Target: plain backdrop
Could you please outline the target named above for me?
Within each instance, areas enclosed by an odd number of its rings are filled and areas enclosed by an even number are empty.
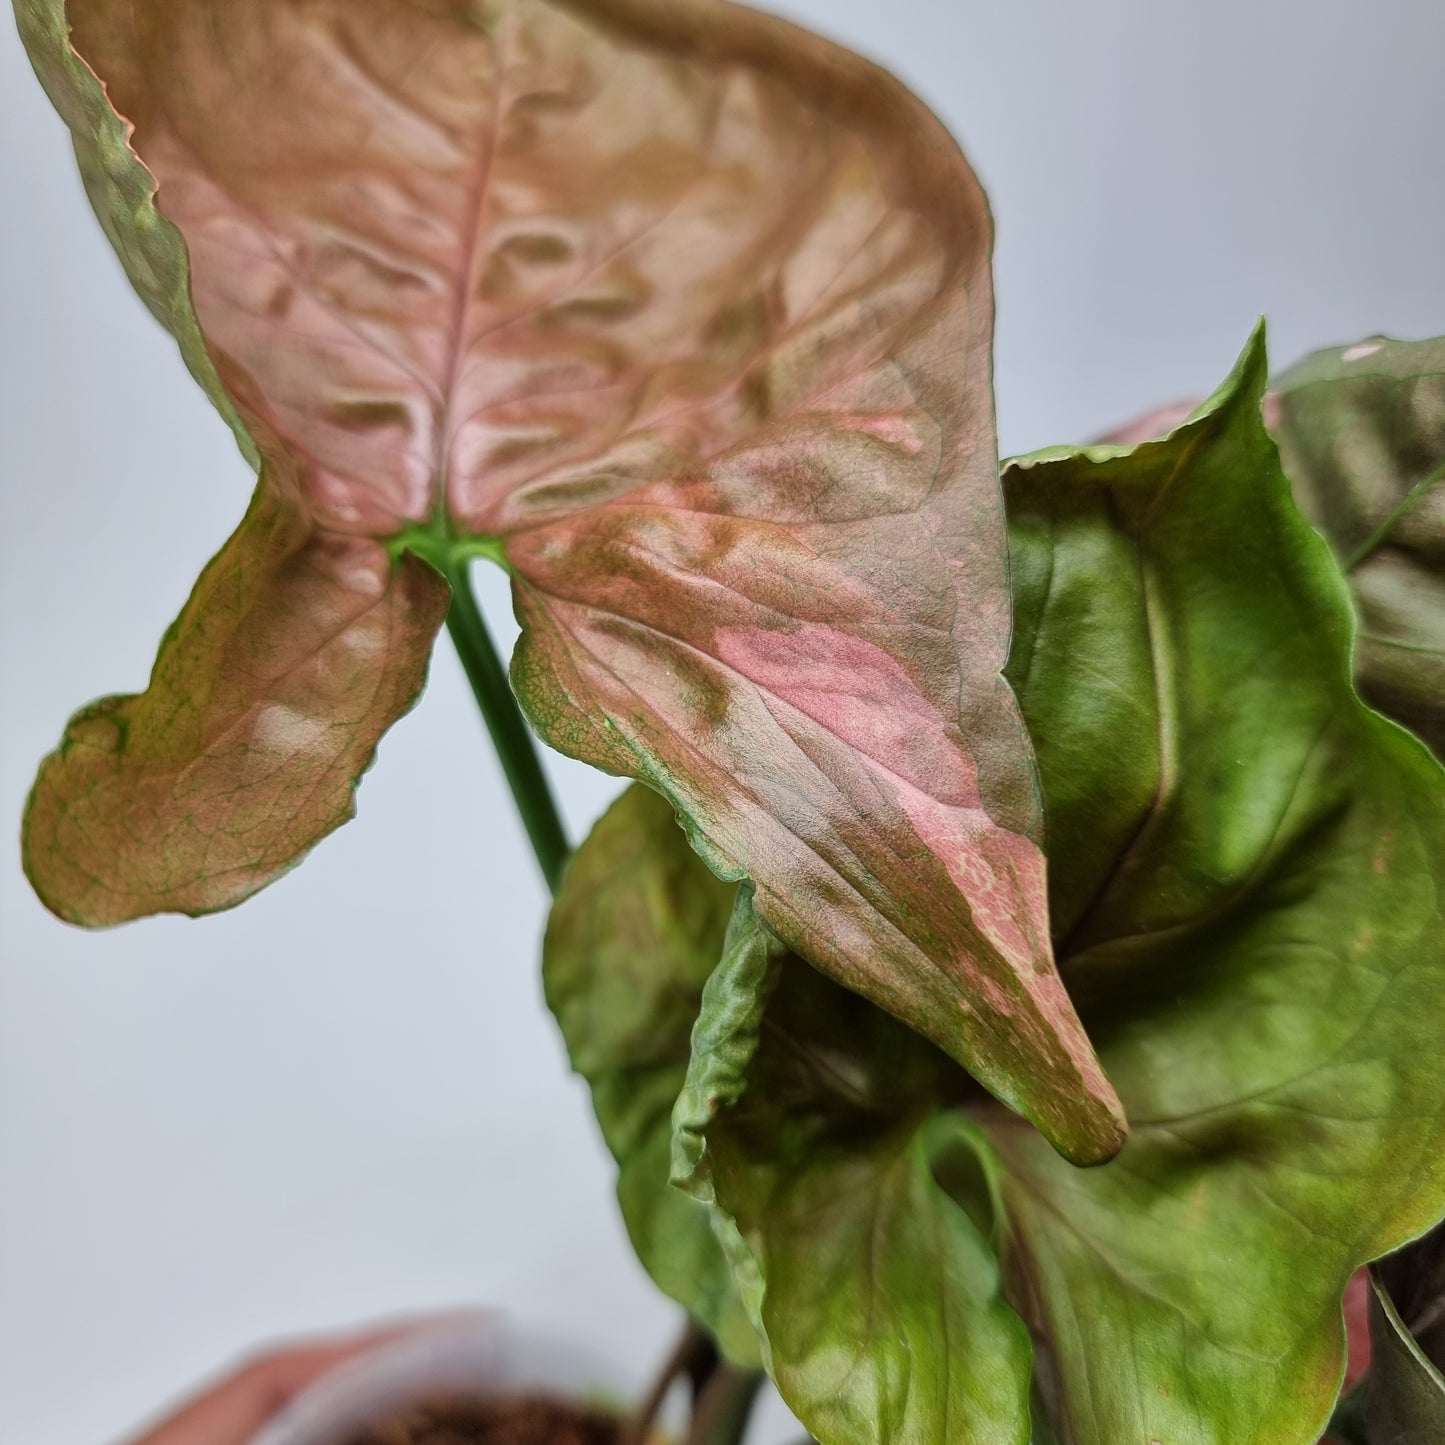
[[[388,736],[360,794],[360,815],[294,873],[237,911],[197,923],[167,918],[91,935],[58,924],[27,891],[13,840],[32,771],[79,703],[144,684],[156,644],[202,565],[241,517],[251,482],[224,429],[124,280],[85,204],[65,137],[9,28],[0,35],[0,305],[0,914],[0,1438],[32,1445],[96,1445],[116,1438],[176,1389],[262,1338],[415,1308],[484,1301],[605,1349],[629,1381],[646,1376],[674,1329],[675,1315],[630,1257],[611,1194],[613,1171],[540,996],[536,957],[545,901],[523,834],[445,638],[423,704]],[[1445,9],[1437,0],[1217,0],[1209,7],[1156,0],[793,0],[788,11],[899,70],[959,133],[991,192],[998,226],[998,403],[1006,451],[1082,438],[1151,405],[1213,388],[1263,312],[1277,360],[1381,330],[1408,337],[1445,333],[1445,199],[1440,158]],[[618,785],[553,758],[569,823],[578,837]],[[500,572],[478,577],[498,633],[515,635]]]

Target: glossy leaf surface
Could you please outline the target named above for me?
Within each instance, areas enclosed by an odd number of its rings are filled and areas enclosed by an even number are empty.
[[[819,1055],[855,1103],[829,1163],[866,1169],[881,1116],[855,1082],[878,1073],[908,1091],[921,1118],[945,1104],[982,1125],[997,1156],[1007,1296],[1035,1333],[1039,1419],[1070,1445],[1316,1441],[1344,1370],[1341,1297],[1353,1269],[1416,1234],[1445,1211],[1445,1107],[1438,1085],[1445,1016],[1445,938],[1438,881],[1445,872],[1445,776],[1420,745],[1361,706],[1349,685],[1349,600],[1323,544],[1295,509],[1259,413],[1265,356],[1256,342],[1227,386],[1189,423],[1160,442],[1027,460],[1007,474],[1015,541],[1018,648],[1010,668],[1040,757],[1048,808],[1058,957],[1136,1127],[1119,1159],[1099,1169],[1072,1169],[996,1107],[920,1065],[902,1065],[818,1001],[789,1013],[775,1043],[797,1060]],[[731,1090],[708,1089],[707,1039],[762,1009],[761,1037],[772,1044],[764,987],[743,977],[721,997],[723,969],[711,984],[697,1038],[694,1081],[719,1107],[678,1116],[690,1159],[704,1140],[720,1229],[785,1231],[787,1187],[810,1176],[822,1149],[795,1145],[797,1121],[829,1116],[838,1094],[778,1087],[776,1072],[739,1061]],[[770,1335],[776,1377],[793,1363],[813,1373],[784,1389],[796,1406],[867,1325],[867,1315],[817,1311]],[[802,1272],[829,1215],[820,1207],[785,1259],[752,1245],[739,1278],[766,1309],[770,1279]],[[818,1435],[823,1442],[940,1438],[936,1407],[917,1436],[902,1411],[866,1427],[837,1421]],[[978,1201],[992,1168],[982,1161],[951,1198]],[[936,1385],[938,1364],[914,1375],[916,1399]],[[854,1386],[885,1394],[886,1370]],[[845,1215],[846,1190],[823,1194]]]
[[[72,0],[66,12],[81,65],[62,48],[58,0],[21,0],[36,63],[71,123],[99,206],[130,270],[263,460],[263,495],[314,532],[442,557],[484,552],[506,563],[523,632],[511,675],[542,735],[568,753],[653,783],[686,815],[694,843],[720,875],[753,879],[762,915],[817,965],[933,1037],[1075,1158],[1107,1158],[1123,1138],[1118,1108],[1051,964],[1035,772],[1013,697],[1000,677],[1010,632],[1003,519],[992,428],[990,223],[980,188],[950,138],[908,92],[875,67],[781,22],[714,0],[266,0],[222,8],[195,0]],[[183,818],[159,816],[168,876],[204,862],[173,843]],[[62,804],[85,786],[61,760],[50,768]],[[115,115],[97,115],[93,70]]]
[[[1439,756],[1445,756],[1445,339],[1402,343],[1383,337],[1311,355],[1273,384],[1266,412],[1303,510],[1324,533],[1348,574],[1360,620],[1355,659],[1361,689],[1367,699],[1423,737]]]
[[[728,1269],[705,1208],[670,1185],[673,1109],[686,1075],[692,1030],[704,984],[718,961],[736,886],[715,879],[688,848],[669,804],[650,789],[633,785],[605,814],[570,862],[549,921],[542,957],[546,998],[561,1028],[573,1066],[588,1082],[603,1135],[618,1164],[618,1198],[633,1246],[658,1285],[707,1325],[731,1360],[756,1364],[758,1347],[751,1325],[736,1301]]]
[[[1373,1296],[1370,1323],[1374,1362],[1367,1384],[1366,1431],[1369,1445],[1436,1445],[1445,1440],[1445,1228],[1445,1224],[1377,1264],[1372,1271]]]

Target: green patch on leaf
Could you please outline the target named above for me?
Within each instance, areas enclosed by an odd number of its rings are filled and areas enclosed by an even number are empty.
[[[672,1144],[672,1111],[688,1068],[689,1042],[703,986],[719,957],[736,888],[713,877],[689,851],[668,802],[644,786],[632,786],[606,813],[569,863],[548,925],[542,957],[546,998],[562,1030],[573,1066],[587,1080],[604,1137],[619,1165],[618,1198],[634,1249],[659,1286],[708,1326],[729,1358],[740,1364],[757,1363],[757,1341],[736,1301],[725,1261],[703,1206],[668,1185]]]

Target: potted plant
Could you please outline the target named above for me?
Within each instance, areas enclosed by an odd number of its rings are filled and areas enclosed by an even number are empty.
[[[84,926],[238,905],[348,818],[381,734],[415,703],[441,626],[456,643],[555,901],[543,955],[545,988],[619,1167],[619,1203],[641,1262],[694,1322],[628,1429],[639,1438],[674,1379],[691,1381],[696,1445],[738,1440],[764,1370],[820,1445],[938,1440],[1004,1445],[1315,1441],[1335,1410],[1344,1364],[1343,1290],[1355,1271],[1426,1234],[1444,1215],[1445,777],[1442,773],[1445,343],[1358,342],[1271,378],[1261,328],[1216,393],[1160,435],[1043,452],[999,466],[992,419],[990,220],[980,185],[943,127],[887,73],[778,19],[713,0],[380,0],[364,6],[18,0],[22,31],[40,77],[71,128],[91,199],[128,272],[259,472],[254,502],[164,639],[147,692],[85,707],[40,769],[22,828],[28,876],[49,908]],[[1334,1427],[1374,1442],[1443,1432],[1435,1268],[1421,1291],[1390,1273],[1438,1248],[1429,1237],[1374,1278],[1377,1366]],[[527,727],[567,754],[636,781],[571,856]],[[472,596],[470,566],[505,567],[523,634],[506,673]]]

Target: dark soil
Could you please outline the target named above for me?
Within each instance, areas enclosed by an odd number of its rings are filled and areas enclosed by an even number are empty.
[[[618,1418],[574,1403],[539,1397],[509,1399],[436,1401],[368,1428],[352,1440],[349,1445],[620,1445],[622,1434]]]

